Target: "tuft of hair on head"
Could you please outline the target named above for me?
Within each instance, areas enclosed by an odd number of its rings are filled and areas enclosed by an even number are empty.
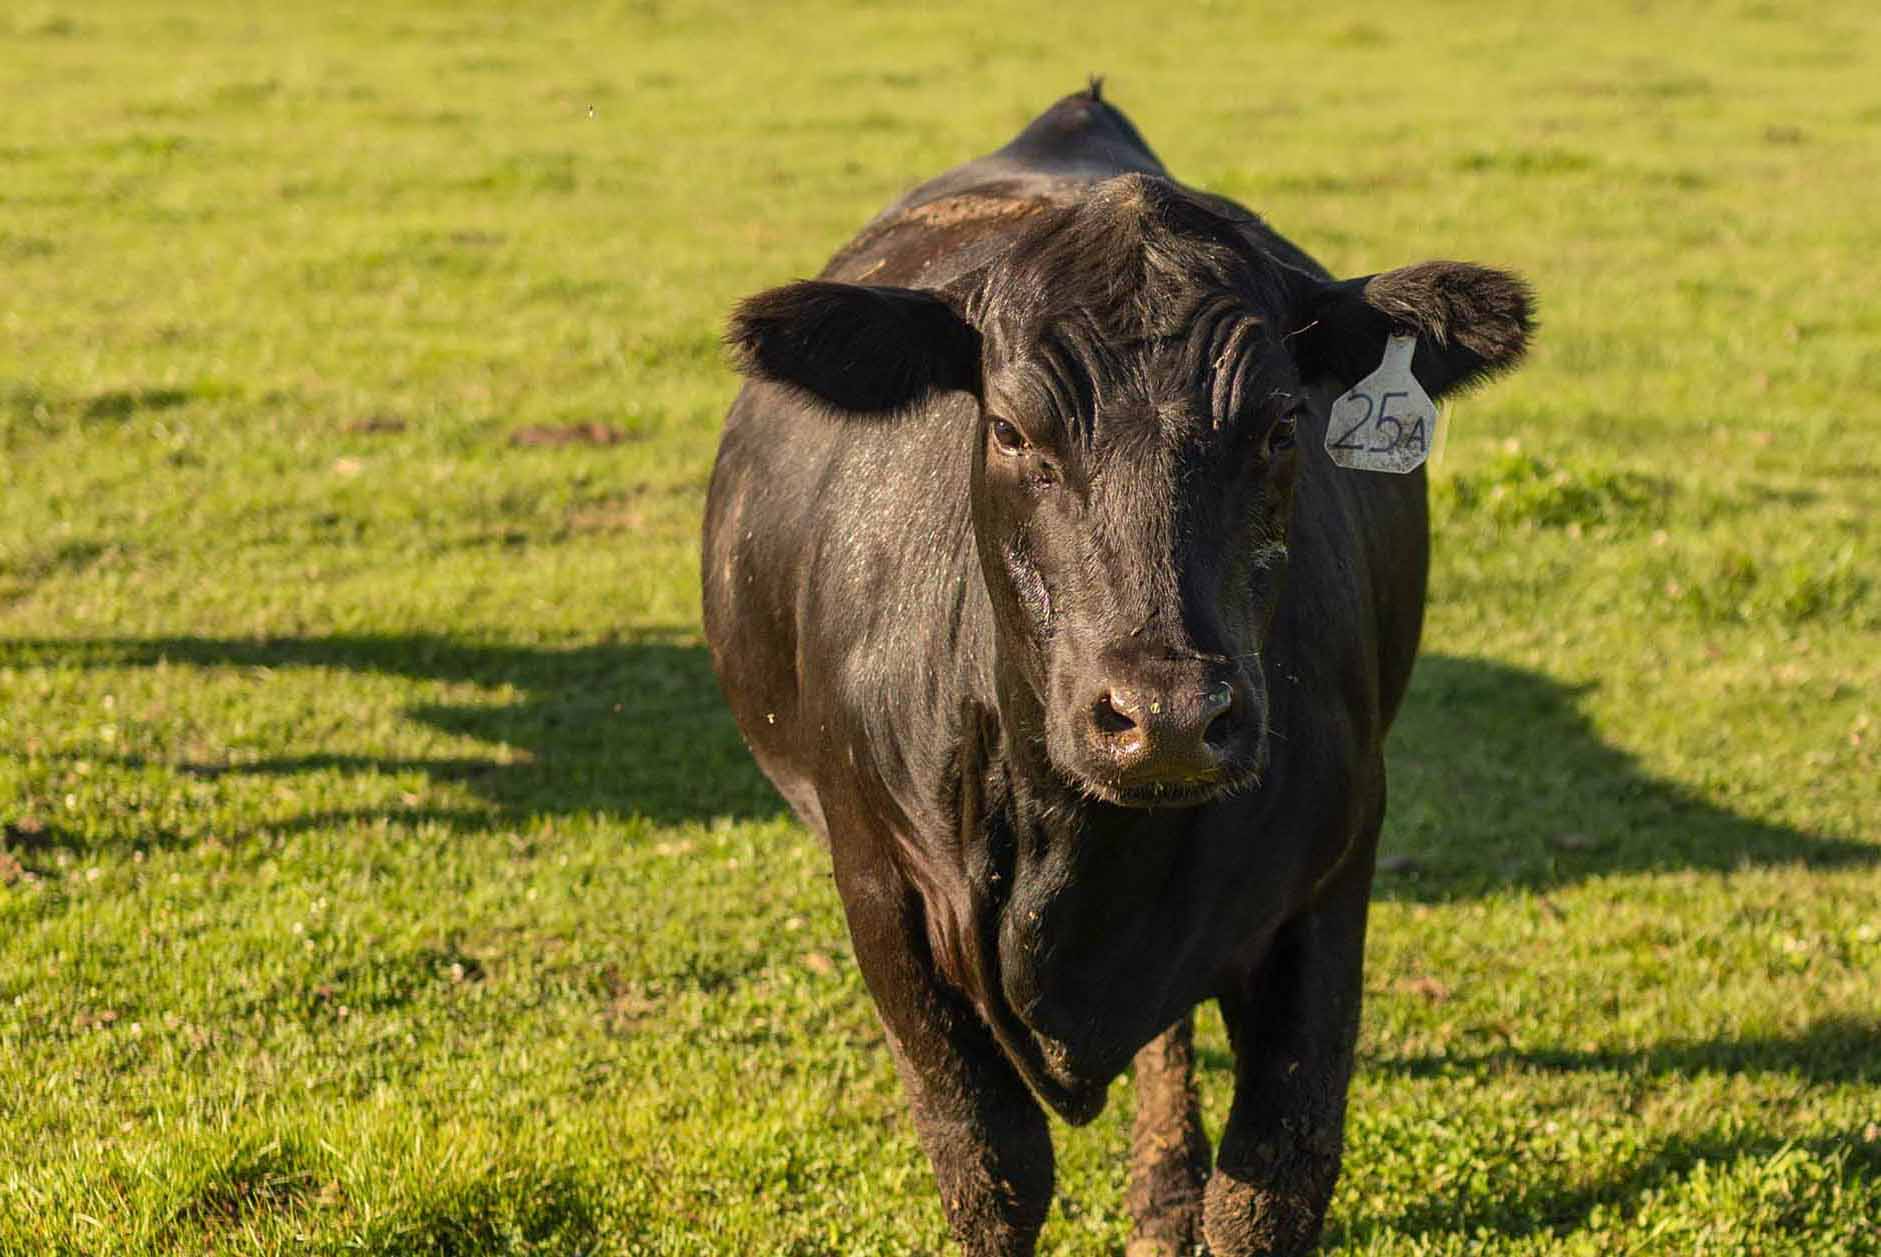
[[[1089,75],[1086,93],[1087,99],[1094,103],[1102,103],[1102,90],[1105,76],[1094,72]]]
[[[1292,300],[1291,290],[1268,259],[1249,247],[1238,226],[1163,176],[1132,171],[1100,182],[1082,200],[1038,217],[989,278],[982,298],[988,332],[1000,345],[1028,343],[1046,330],[1074,337],[1090,357],[1103,356],[1104,347],[1183,335],[1197,294],[1227,290],[1251,309],[1276,311]]]

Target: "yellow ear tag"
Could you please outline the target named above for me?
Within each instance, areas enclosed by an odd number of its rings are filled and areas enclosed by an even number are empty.
[[[1437,438],[1438,409],[1412,373],[1411,363],[1416,337],[1395,335],[1388,338],[1381,365],[1332,404],[1324,446],[1335,463],[1345,468],[1405,474],[1425,463]]]

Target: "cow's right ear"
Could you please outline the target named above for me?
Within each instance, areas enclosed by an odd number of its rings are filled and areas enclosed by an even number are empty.
[[[749,376],[788,385],[838,412],[879,415],[907,410],[939,391],[960,390],[979,395],[981,384],[981,336],[942,295],[925,290],[802,280],[743,300],[733,313],[726,337],[739,370]]]
[[[1533,329],[1533,296],[1525,281],[1508,273],[1467,263],[1438,261],[1312,287],[1305,296],[1294,353],[1305,375],[1332,379],[1340,391],[1353,385],[1378,366],[1389,335],[1408,334],[1418,337],[1412,369],[1425,391],[1434,399],[1516,366],[1524,355]]]

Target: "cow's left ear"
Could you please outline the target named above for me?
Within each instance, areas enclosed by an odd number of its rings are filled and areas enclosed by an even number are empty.
[[[1369,276],[1321,284],[1306,291],[1299,309],[1300,330],[1287,339],[1305,378],[1330,379],[1344,391],[1380,365],[1386,340],[1392,334],[1415,334],[1418,340],[1412,366],[1418,381],[1433,399],[1516,366],[1525,352],[1533,324],[1533,296],[1525,281],[1508,273],[1461,262],[1435,261]]]
[[[979,331],[964,319],[949,297],[933,291],[824,281],[801,281],[749,297],[734,310],[726,337],[740,372],[789,386],[839,414],[884,415],[910,410],[933,394],[956,389],[979,394],[981,342]]]

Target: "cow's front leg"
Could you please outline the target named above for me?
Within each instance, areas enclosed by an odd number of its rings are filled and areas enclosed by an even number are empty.
[[[1134,1060],[1136,1110],[1133,1124],[1131,1176],[1125,1199],[1134,1224],[1125,1257],[1185,1257],[1197,1251],[1202,1239],[1202,1199],[1210,1162],[1210,1149],[1202,1124],[1199,1100],[1193,1082],[1192,1014],[1186,1016],[1138,1052]]]
[[[1354,876],[1338,898],[1281,927],[1263,964],[1220,1002],[1236,1057],[1234,1098],[1205,1195],[1204,1230],[1213,1257],[1278,1257],[1309,1252],[1317,1241],[1340,1168],[1345,1107],[1358,1022],[1369,860],[1363,877]]]
[[[934,969],[916,897],[904,888],[859,875],[841,887],[857,958],[883,1022],[921,1144],[931,1161],[951,1231],[968,1257],[1030,1257],[1050,1205],[1054,1178],[1053,1150],[1046,1115],[997,1045],[986,1025]]]
[[[917,1132],[931,1163],[951,1231],[967,1257],[1030,1257],[1050,1206],[1054,1176],[1054,1157],[1047,1120],[1042,1110],[982,1028],[957,1023],[939,1040],[915,1045],[901,1037],[895,1054]]]

